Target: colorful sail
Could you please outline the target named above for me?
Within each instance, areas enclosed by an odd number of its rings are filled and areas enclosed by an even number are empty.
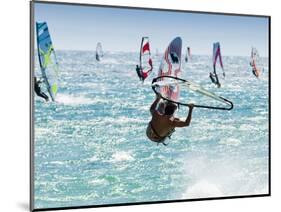
[[[159,68],[158,77],[168,76],[175,77],[179,77],[181,73],[181,58],[182,44],[182,40],[180,37],[176,37],[169,45],[166,50],[164,54]],[[159,92],[160,92],[162,96],[172,101],[177,102],[179,98],[180,92],[179,87],[177,84],[173,85],[168,85],[161,87]],[[170,78],[164,78],[158,78],[165,83],[169,82]]]
[[[50,94],[52,101],[56,101],[55,100],[58,90],[58,65],[54,48],[51,39],[47,24],[46,22],[36,22],[36,30],[37,40],[38,52],[40,67],[42,74],[43,79],[49,94]]]
[[[190,47],[187,47],[186,51],[185,62],[187,62],[191,60],[191,52]]]
[[[258,63],[260,58],[259,55],[258,50],[256,48],[252,47],[251,54],[251,58],[250,65],[252,68],[252,73],[257,77],[259,77],[260,73],[260,69],[257,66]]]
[[[177,37],[171,42],[166,50],[162,60],[159,68],[158,77],[154,78],[152,82],[152,88],[154,92],[164,100],[179,105],[185,106],[189,106],[190,102],[190,98],[198,96],[196,94],[206,97],[202,104],[194,104],[194,107],[204,108],[209,109],[226,110],[230,110],[234,107],[232,102],[209,91],[205,89],[201,86],[188,80],[182,79],[181,76],[181,61],[182,41],[180,37]],[[183,92],[186,95],[179,95]],[[202,99],[199,95],[198,98]]]
[[[210,73],[210,75],[211,81],[219,87],[220,87],[220,83],[216,67],[217,62],[218,60],[222,71],[223,76],[225,77],[225,74],[222,60],[220,44],[221,43],[217,42],[213,44],[213,73]]]
[[[99,61],[100,61],[104,54],[102,48],[102,46],[100,42],[98,42],[96,48],[96,60]]]
[[[220,44],[221,43],[217,42],[213,44],[213,66],[216,67],[217,60],[219,60],[220,67],[222,68],[222,71],[224,71],[221,53]]]
[[[140,64],[140,69],[142,73],[142,80],[145,80],[152,71],[153,70],[153,66],[151,56],[150,46],[149,39],[148,37],[143,37],[141,43],[139,60]]]
[[[208,109],[227,110],[232,110],[233,108],[233,103],[229,100],[205,89],[200,85],[184,79],[178,77],[166,75],[162,76],[159,76],[153,80],[152,84],[152,88],[156,94],[161,96],[161,98],[167,101],[169,101],[176,104],[184,106],[188,106],[190,104],[189,102],[189,98],[185,98],[190,94],[192,94],[188,91],[192,91],[195,93],[205,96],[205,102],[202,97],[200,100],[203,101],[199,104],[194,104],[194,107],[204,108]],[[179,98],[175,98],[171,99],[169,95],[165,96],[165,91],[164,93],[162,89],[167,87],[172,88],[172,86],[177,86],[178,91],[184,92],[186,94],[184,98],[180,99]],[[216,104],[210,102],[209,100],[215,100]],[[194,93],[193,95],[192,93],[193,98],[195,97]]]

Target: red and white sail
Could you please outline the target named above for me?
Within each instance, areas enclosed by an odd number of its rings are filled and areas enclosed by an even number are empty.
[[[158,73],[158,77],[169,76],[176,77],[180,77],[181,71],[181,58],[182,44],[182,40],[180,37],[176,37],[175,39],[171,41],[164,54],[160,65]],[[174,101],[178,101],[180,93],[179,86],[180,85],[174,84],[176,85],[172,85],[162,86],[160,90],[161,95],[170,100]],[[162,81],[165,82],[169,82],[171,78],[163,78]]]
[[[144,78],[146,78],[149,74],[152,71],[153,67],[151,56],[150,46],[149,39],[148,37],[143,37],[141,42],[140,55],[140,68],[143,74]]]

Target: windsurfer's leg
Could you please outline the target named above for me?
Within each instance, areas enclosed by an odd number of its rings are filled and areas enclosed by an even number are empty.
[[[45,100],[45,101],[49,101],[49,97],[44,93],[42,91],[42,95]]]
[[[211,72],[209,76],[212,82],[212,83],[216,83],[214,77],[212,73]]]
[[[35,89],[35,93],[38,94],[36,95],[46,100],[47,102],[49,99],[49,97],[44,93],[40,91],[36,90]]]

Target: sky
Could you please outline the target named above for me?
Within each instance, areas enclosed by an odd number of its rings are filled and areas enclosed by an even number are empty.
[[[183,49],[187,46],[191,47],[192,54],[211,55],[213,42],[220,42],[222,55],[249,56],[252,46],[257,48],[261,56],[268,56],[268,19],[264,17],[259,17],[220,15],[196,13],[184,12],[174,12],[134,9],[114,8],[94,7],[39,3],[35,3],[35,22],[47,22],[55,50],[95,50],[97,42],[101,42],[103,46],[104,51],[121,51],[138,52],[142,36],[149,36],[151,49],[153,51],[163,52],[173,38],[180,36],[183,41]]]

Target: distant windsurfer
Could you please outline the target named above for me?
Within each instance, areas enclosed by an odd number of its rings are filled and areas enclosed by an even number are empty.
[[[96,48],[96,60],[99,61],[100,61],[103,56],[104,56],[103,53],[102,46],[100,42],[98,42]]]
[[[49,97],[42,91],[40,85],[44,80],[38,79],[35,77],[34,78],[34,83],[35,87],[34,88],[35,92],[38,96],[43,98],[44,99],[46,100],[44,101],[49,101]]]
[[[150,66],[150,67],[148,71],[146,71],[146,72],[142,70],[142,68],[138,65],[136,65],[136,71],[138,76],[141,81],[143,81],[148,77],[149,73],[150,72],[151,72],[153,68],[152,61],[150,58],[148,62]]]
[[[185,58],[185,62],[188,62],[188,60],[190,56],[190,47],[187,47],[187,50]]]
[[[254,62],[249,64],[252,66],[252,72],[254,75],[254,76],[258,78],[260,74],[259,68],[258,70]]]
[[[252,71],[252,72],[254,75],[254,76],[258,78],[259,76],[259,71],[257,69],[253,68]]]
[[[152,71],[153,67],[152,62],[150,49],[149,38],[147,37],[142,37],[141,44],[140,52],[139,57],[139,65],[136,66],[136,71],[140,80],[143,82],[145,82],[144,81]]]
[[[251,60],[250,65],[252,68],[252,72],[255,77],[259,78],[261,71],[257,66],[258,61],[260,60],[258,50],[256,48],[252,47],[251,54]]]
[[[216,84],[219,89],[221,86],[217,72],[216,67],[217,61],[219,61],[219,64],[221,68],[223,77],[225,77],[225,74],[222,59],[221,51],[220,47],[220,43],[218,42],[214,43],[213,44],[213,72],[210,72],[209,76],[212,82],[212,83]]]
[[[139,65],[136,65],[136,71],[139,78],[139,79],[143,81],[144,79],[143,80],[143,75],[141,69]]]
[[[221,85],[216,75],[215,74],[210,72],[209,76],[212,82],[212,83],[216,84],[219,89],[221,87]]]
[[[150,112],[152,116],[152,118],[148,125],[146,133],[148,138],[153,142],[162,143],[165,145],[165,140],[168,136],[170,139],[170,137],[175,130],[176,127],[185,127],[189,126],[191,121],[193,108],[193,104],[189,104],[189,112],[187,117],[185,121],[182,121],[178,118],[174,117],[174,114],[178,106],[174,104],[169,102],[162,102],[158,105],[160,106],[158,110],[157,111],[157,106],[160,100],[160,96],[157,96],[155,100],[152,104],[150,108]]]
[[[100,61],[100,58],[98,54],[96,52],[96,60],[99,61]]]

